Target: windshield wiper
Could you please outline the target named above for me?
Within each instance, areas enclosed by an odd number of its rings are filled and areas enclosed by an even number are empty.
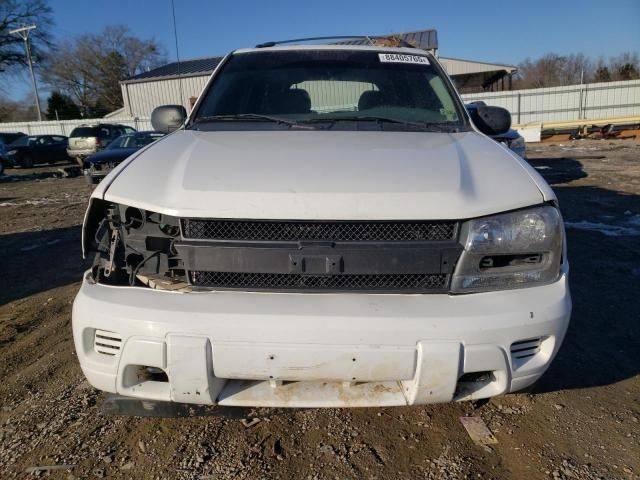
[[[368,122],[375,122],[379,124],[388,123],[400,124],[405,126],[423,129],[430,131],[444,131],[448,132],[457,131],[457,127],[454,126],[436,122],[417,122],[388,117],[370,116],[349,116],[347,117],[319,118],[313,119],[301,120],[300,123],[319,123],[326,122],[330,124],[327,128],[331,128],[336,122],[346,121],[353,122],[363,121]]]
[[[277,123],[290,126],[298,125],[298,122],[274,116],[250,113],[246,113],[244,114],[236,114],[218,115],[198,117],[193,122],[193,124],[218,122],[239,121],[265,121]]]

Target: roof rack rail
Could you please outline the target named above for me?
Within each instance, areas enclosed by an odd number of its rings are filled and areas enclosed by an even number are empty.
[[[322,40],[367,40],[371,46],[375,46],[374,39],[381,39],[394,38],[404,47],[415,48],[414,46],[404,40],[391,35],[374,36],[358,35],[350,35],[348,36],[329,36],[311,37],[294,39],[279,41],[274,41],[266,42],[256,45],[255,48],[265,48],[272,47],[277,45]],[[340,44],[344,42],[336,42]]]

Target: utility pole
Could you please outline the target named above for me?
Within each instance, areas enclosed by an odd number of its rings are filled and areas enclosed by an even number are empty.
[[[28,40],[31,30],[36,29],[36,25],[31,25],[9,31],[10,34],[15,34],[19,36],[23,39],[28,63],[29,68],[31,77],[33,90],[37,112],[38,117],[38,121],[42,121],[42,117],[41,113],[40,104],[37,88],[36,80],[33,69],[30,49]]]

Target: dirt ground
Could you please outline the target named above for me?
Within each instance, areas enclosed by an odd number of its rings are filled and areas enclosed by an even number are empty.
[[[0,479],[37,476],[62,479],[82,478],[189,479],[434,479],[485,478],[639,479],[640,471],[640,142],[626,141],[584,141],[529,145],[530,162],[551,182],[558,195],[567,225],[574,313],[565,344],[548,372],[531,393],[506,395],[487,402],[376,409],[209,409],[204,416],[182,418],[124,417],[102,414],[103,395],[86,384],[75,357],[70,324],[71,306],[85,265],[80,255],[80,225],[90,190],[82,178],[55,178],[56,167],[7,171],[0,183]],[[499,439],[489,448],[475,445],[463,429],[459,416],[480,416]],[[68,469],[26,473],[29,466],[68,465]]]

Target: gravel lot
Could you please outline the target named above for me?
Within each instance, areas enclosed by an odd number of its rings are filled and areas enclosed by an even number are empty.
[[[75,358],[70,325],[71,306],[85,264],[80,255],[80,225],[90,190],[82,178],[55,178],[56,167],[6,171],[0,182],[0,479],[37,476],[53,478],[220,479],[314,479],[495,478],[640,479],[640,142],[624,141],[583,141],[529,146],[530,161],[554,185],[567,223],[574,313],[568,336],[554,364],[531,393],[508,395],[480,404],[464,403],[405,408],[336,410],[208,409],[205,416],[175,418],[107,416],[101,412],[104,397],[85,382]],[[459,416],[480,416],[497,437],[499,444],[482,447],[474,444],[463,429]],[[66,464],[70,468],[26,473],[29,467]]]

